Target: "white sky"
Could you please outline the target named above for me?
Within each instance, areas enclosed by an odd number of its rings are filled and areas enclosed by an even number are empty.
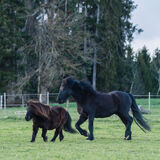
[[[149,51],[152,56],[154,51],[157,47],[158,48],[160,49],[160,0],[134,0],[135,4],[139,5],[138,6],[134,11],[132,14],[132,20],[133,24],[135,24],[139,26],[137,27],[143,29],[143,32],[140,34],[135,34],[134,37],[134,41],[132,42],[132,46],[135,52],[140,49],[145,45]]]

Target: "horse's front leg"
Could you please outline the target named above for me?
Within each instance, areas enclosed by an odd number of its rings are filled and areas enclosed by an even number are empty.
[[[31,142],[34,142],[39,128],[38,127],[38,126],[33,124],[33,130]]]
[[[87,131],[82,129],[80,126],[82,124],[88,119],[88,117],[83,115],[80,115],[79,119],[75,125],[76,129],[80,132],[80,134],[87,137],[88,135]]]
[[[46,129],[42,128],[42,135],[44,142],[47,142],[48,139],[46,135],[47,131]]]
[[[88,138],[86,139],[89,140],[94,140],[93,131],[93,124],[94,118],[94,114],[92,113],[93,114],[89,114],[88,119],[89,117],[89,126],[88,124],[89,131],[90,133]]]

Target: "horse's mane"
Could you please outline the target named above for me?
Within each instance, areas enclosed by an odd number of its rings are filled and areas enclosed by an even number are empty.
[[[91,84],[88,80],[81,80],[80,83],[80,87],[81,87],[83,91],[87,92],[87,93],[95,95],[96,94],[96,90],[94,89],[93,88]]]
[[[31,112],[37,116],[44,118],[49,119],[49,115],[51,110],[50,106],[39,102],[40,101],[29,100],[27,103],[28,108]]]

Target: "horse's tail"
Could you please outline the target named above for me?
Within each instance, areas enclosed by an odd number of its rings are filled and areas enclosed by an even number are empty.
[[[68,115],[67,122],[65,124],[63,129],[67,132],[72,133],[76,133],[76,131],[72,128],[71,123],[72,120],[70,115],[67,111],[67,117]]]
[[[129,96],[130,96],[132,100],[132,104],[131,107],[134,119],[134,120],[139,127],[145,132],[145,130],[151,131],[151,128],[150,127],[144,119],[141,113],[141,112],[138,107],[134,98],[132,94],[129,94]]]

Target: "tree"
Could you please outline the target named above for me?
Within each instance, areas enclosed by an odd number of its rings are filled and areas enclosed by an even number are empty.
[[[50,89],[57,89],[64,76],[71,75],[81,78],[86,77],[86,69],[88,65],[89,65],[91,61],[89,47],[88,47],[86,52],[83,51],[84,37],[84,30],[83,32],[84,24],[84,14],[80,14],[76,9],[76,3],[71,2],[67,1],[67,10],[66,7],[66,1],[62,3],[58,1],[45,1],[45,3],[41,4],[38,8],[34,9],[33,14],[30,15],[30,19],[34,19],[35,20],[39,19],[36,23],[32,23],[33,27],[31,28],[36,28],[34,32],[29,32],[32,38],[29,44],[25,47],[23,51],[27,56],[25,56],[27,67],[31,69],[26,70],[26,77],[23,77],[20,81],[19,86],[20,90],[30,79],[32,77],[36,75],[38,84],[37,87],[38,93],[43,93]],[[31,52],[34,56],[34,63],[28,62],[27,61]],[[89,35],[87,31],[86,30],[85,35],[87,38]],[[45,20],[44,16],[48,17]],[[27,25],[25,29],[29,28]],[[25,24],[30,25],[28,22]],[[33,25],[36,24],[36,27]]]
[[[131,19],[131,13],[135,8],[134,2],[131,0],[127,1],[123,0],[119,1],[117,0],[113,1],[107,0],[109,1],[101,1],[100,5],[101,9],[101,16],[100,23],[98,27],[99,33],[99,37],[97,40],[100,47],[99,48],[97,55],[97,57],[99,61],[97,68],[98,72],[97,77],[97,82],[99,82],[98,87],[101,90],[107,91],[114,90],[119,90],[130,91],[131,81],[133,77],[132,72],[132,63],[129,63],[132,61],[133,53],[132,49],[130,46],[130,44],[133,38],[133,33],[138,29],[132,24]]]
[[[20,46],[22,46],[25,41],[26,37],[26,33],[22,32],[25,22],[25,16],[26,14],[24,6],[24,1],[12,0],[13,1],[7,0],[2,0],[4,1],[0,1],[0,50],[0,83],[0,92],[2,93],[4,92],[11,87],[12,87],[11,82],[15,82],[17,78],[17,75],[21,74],[23,70],[23,64],[21,64],[21,54],[18,50]]]
[[[157,80],[158,84],[159,85],[155,84],[155,85],[158,89],[157,90],[157,96],[160,92],[160,50],[157,48],[155,51],[155,56],[154,56],[152,61],[153,71],[152,73],[154,74],[154,78]]]
[[[156,88],[157,88],[155,84],[156,84],[156,80],[154,76],[153,75],[153,68],[151,62],[151,58],[146,47],[143,47],[142,50],[139,51],[137,55],[137,59],[136,64],[137,62],[137,69],[136,67],[137,73],[135,81],[133,94],[134,93],[144,94],[148,94],[148,92],[154,93],[156,92]]]

